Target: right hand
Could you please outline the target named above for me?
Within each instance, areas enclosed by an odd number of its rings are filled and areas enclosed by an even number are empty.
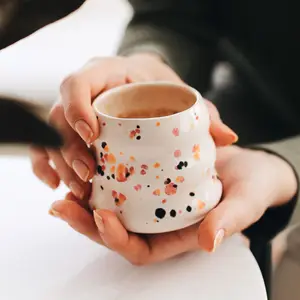
[[[149,81],[167,81],[180,84],[184,84],[181,80],[158,56],[151,54],[138,54],[130,57],[97,58],[92,60],[80,70],[65,79],[61,87],[61,101],[55,104],[50,114],[50,122],[65,137],[65,146],[60,151],[47,149],[32,148],[31,155],[33,169],[36,176],[52,188],[56,188],[62,180],[77,198],[82,199],[89,196],[90,186],[89,181],[93,176],[96,168],[94,159],[87,146],[97,139],[100,133],[100,126],[92,107],[93,100],[101,93],[112,88],[129,83]],[[234,143],[237,139],[237,135],[221,121],[217,110],[213,104],[206,100],[211,118],[211,133],[217,145],[222,146]],[[54,163],[55,169],[49,164],[50,160]]]

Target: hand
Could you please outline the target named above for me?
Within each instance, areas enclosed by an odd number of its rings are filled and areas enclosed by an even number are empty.
[[[223,183],[224,195],[222,202],[206,216],[202,223],[174,232],[152,235],[139,235],[127,232],[113,212],[102,210],[96,210],[93,214],[87,210],[83,202],[79,203],[70,193],[65,200],[55,202],[49,212],[65,221],[77,231],[85,235],[91,239],[117,252],[135,265],[143,265],[162,261],[185,252],[201,249],[211,252],[216,250],[224,238],[241,231],[248,227],[259,219],[269,207],[286,203],[294,196],[297,188],[296,178],[290,166],[277,156],[260,151],[244,149],[233,146],[218,149],[217,170]]]
[[[60,151],[56,151],[45,149],[32,149],[31,154],[33,168],[35,175],[51,187],[56,188],[61,180],[68,186],[76,197],[81,199],[88,195],[90,185],[86,182],[93,177],[95,168],[95,162],[86,145],[91,143],[99,136],[100,128],[91,104],[94,98],[100,93],[111,88],[128,83],[147,81],[170,81],[176,83],[183,84],[179,77],[165,64],[156,56],[148,54],[141,54],[126,58],[122,57],[104,58],[95,59],[88,63],[84,68],[70,76],[64,81],[61,87],[61,91],[62,97],[60,102],[54,106],[50,114],[50,123],[59,130],[65,138],[65,145]],[[211,117],[211,133],[217,145],[227,145],[237,141],[237,136],[234,132],[221,122],[218,112],[212,103],[206,101]],[[55,169],[49,165],[49,160],[54,163]]]

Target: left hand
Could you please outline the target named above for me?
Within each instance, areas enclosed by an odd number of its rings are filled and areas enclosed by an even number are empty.
[[[208,213],[203,222],[184,229],[168,233],[152,235],[139,235],[127,232],[113,212],[102,210],[94,211],[94,216],[86,209],[85,205],[69,194],[65,200],[55,202],[51,208],[50,213],[61,218],[77,231],[95,241],[117,252],[135,265],[143,265],[162,261],[185,252],[201,249],[212,252],[219,246],[224,238],[243,230],[261,218],[264,213],[269,207],[283,204],[289,201],[295,194],[297,187],[296,179],[292,169],[285,161],[274,155],[261,151],[245,149],[234,146],[217,149],[217,171],[222,181],[224,190],[223,199],[217,207]]]

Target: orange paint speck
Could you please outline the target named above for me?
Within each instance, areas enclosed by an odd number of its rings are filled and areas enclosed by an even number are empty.
[[[120,155],[123,156],[125,154],[122,152],[120,152]]]
[[[180,183],[184,182],[184,177],[182,176],[178,176],[176,179],[177,184],[178,183]]]
[[[115,166],[112,166],[110,170],[111,173],[114,173],[115,171]]]
[[[159,179],[160,177],[161,176],[156,176],[156,179]]]
[[[109,152],[109,147],[107,145],[104,147],[104,151]]]
[[[165,199],[163,199],[162,202],[164,204],[168,201]]]
[[[160,196],[160,191],[161,190],[157,189],[153,191],[153,195],[158,196]]]
[[[160,122],[157,122],[156,125],[158,127],[161,125]]]
[[[200,210],[204,208],[205,207],[205,203],[203,201],[199,200],[198,199],[197,206],[199,210]]]
[[[195,160],[200,160],[200,154],[198,152],[193,155],[193,156]]]
[[[111,153],[106,156],[108,157],[105,157],[107,162],[110,164],[115,164],[116,163],[116,159],[114,155]]]
[[[153,166],[155,168],[159,168],[160,167],[160,163],[156,162]]]
[[[130,156],[130,161],[134,162],[135,161],[135,157],[134,156]]]
[[[200,145],[199,144],[195,144],[193,147],[193,148],[192,152],[195,153],[200,151]]]

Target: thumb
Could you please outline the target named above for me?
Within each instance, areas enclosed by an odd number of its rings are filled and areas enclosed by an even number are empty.
[[[214,209],[210,212],[208,214],[200,225],[198,233],[198,242],[201,249],[210,252],[214,252],[226,237],[228,237],[243,230],[258,220],[262,214],[262,210],[254,205],[253,204],[253,199],[247,199],[241,195],[234,197],[225,197],[223,201]]]
[[[225,124],[222,121],[220,117],[219,113],[217,109],[213,103],[207,100],[205,100],[209,113],[211,121],[210,130],[210,132],[217,146],[225,146],[230,145],[236,142],[237,142],[238,138],[237,134]]]

